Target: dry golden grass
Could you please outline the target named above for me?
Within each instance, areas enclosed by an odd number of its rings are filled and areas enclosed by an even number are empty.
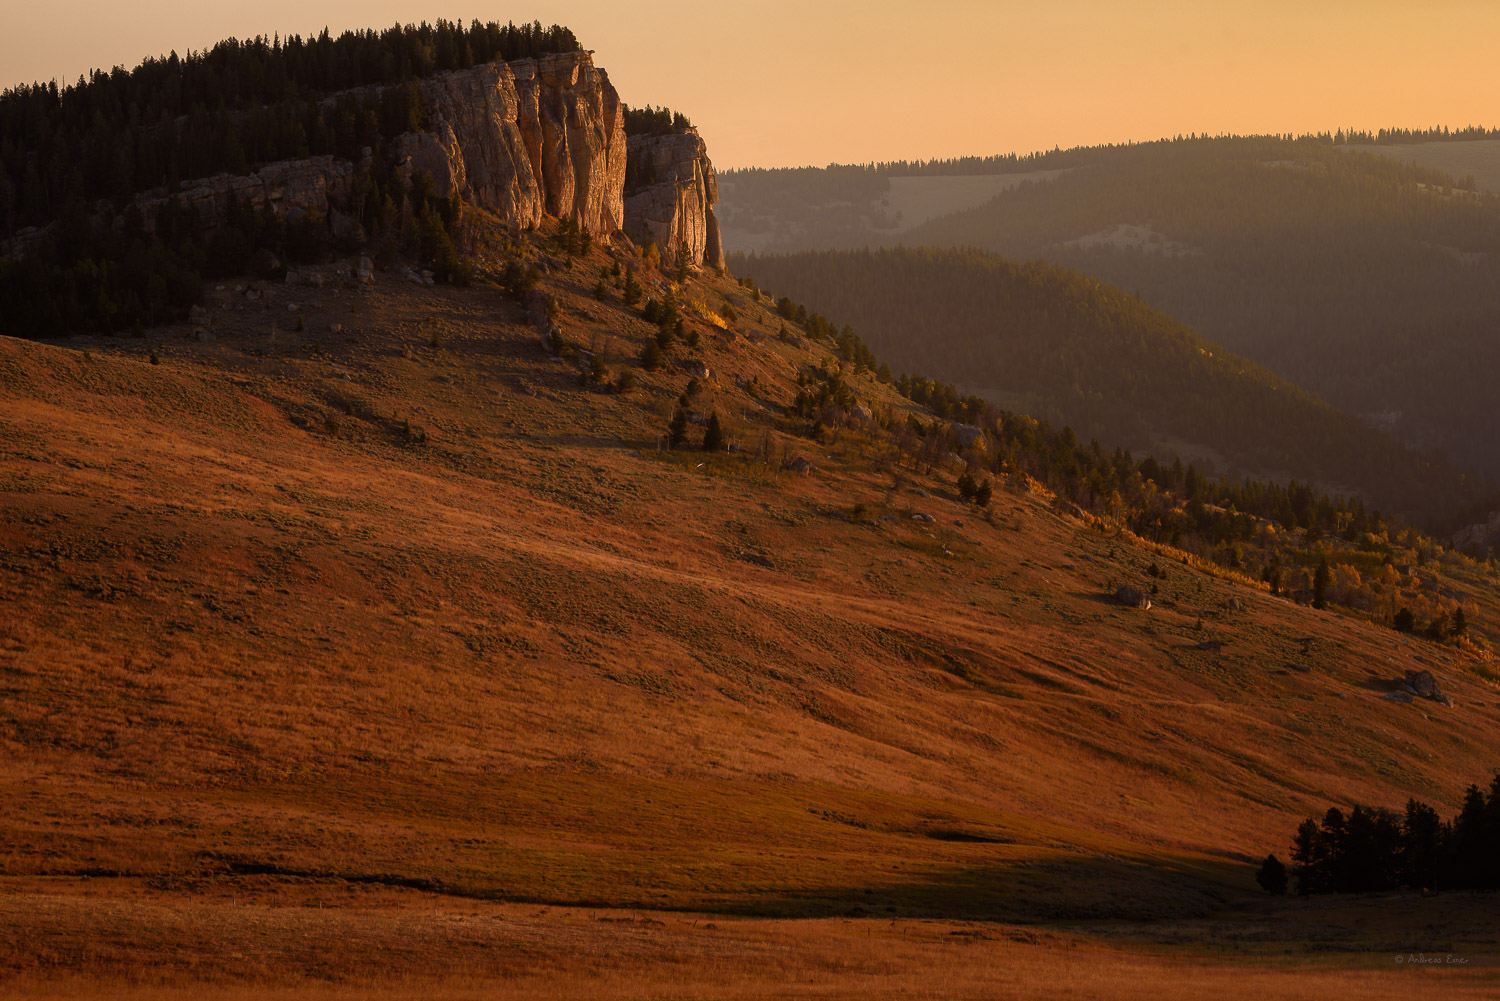
[[[580,388],[570,365],[543,354],[518,309],[493,289],[425,290],[388,283],[368,292],[271,287],[251,305],[229,287],[212,295],[217,339],[208,345],[156,331],[150,341],[0,342],[0,892],[12,928],[26,915],[58,914],[53,925],[73,974],[129,982],[136,962],[162,951],[224,988],[259,982],[218,941],[186,933],[256,881],[264,907],[293,897],[406,885],[440,894],[450,907],[516,902],[821,919],[825,925],[748,921],[745,941],[826,941],[796,960],[813,970],[843,949],[856,949],[841,922],[1125,920],[1155,922],[1218,913],[1251,893],[1251,861],[1283,849],[1299,817],[1351,799],[1399,805],[1411,794],[1451,809],[1462,790],[1500,759],[1500,696],[1463,670],[1458,654],[1335,615],[1305,609],[1192,567],[1171,565],[1148,615],[1103,598],[1122,582],[1141,583],[1152,552],[1049,510],[1045,498],[999,492],[989,520],[964,507],[949,480],[902,474],[930,497],[896,487],[870,458],[876,447],[852,432],[821,444],[795,437],[780,415],[798,365],[821,360],[817,349],[702,330],[703,346],[678,357],[703,357],[719,376],[694,406],[718,410],[748,448],[770,432],[778,454],[805,454],[820,468],[810,477],[769,473],[745,456],[687,461],[655,450],[671,402],[688,381],[685,371],[638,372],[641,387],[625,397]],[[574,344],[610,343],[611,368],[634,358],[649,329],[587,295],[604,257],[553,271]],[[686,959],[547,973],[563,995],[692,996],[692,977],[721,975]],[[1087,996],[1092,967],[1161,986],[1179,962],[1089,944],[1088,964],[1020,949],[1014,968]],[[866,945],[871,960],[906,956],[892,982],[915,990],[1005,991],[1005,941],[948,947],[945,956],[982,956],[950,986],[923,974],[926,954]],[[1383,703],[1381,681],[1404,667],[1430,664],[1444,678],[1454,709]],[[731,281],[701,278],[690,285],[697,301],[734,303],[741,332],[776,331]],[[1477,629],[1489,629],[1496,588],[1475,567],[1441,571],[1471,594]],[[0,974],[17,991],[48,952],[32,937],[16,937]],[[723,959],[722,981],[708,992],[755,995],[753,950]],[[1240,975],[1203,955],[1186,961],[1186,977],[1217,991]],[[121,951],[87,952],[98,919],[123,921]],[[85,875],[94,895],[56,905],[47,881]],[[904,405],[886,387],[858,380],[876,407]],[[1268,970],[1261,994],[1292,990],[1288,970]],[[1380,995],[1389,971],[1347,974]],[[286,303],[294,300],[307,331],[291,336]],[[802,996],[774,978],[763,996]],[[1193,649],[1206,636],[1226,642],[1220,654]],[[291,957],[297,992],[311,960]],[[570,987],[564,976],[597,977],[597,988]]]
[[[2,996],[53,1000],[107,988],[109,996],[129,999],[226,998],[753,998],[1302,998],[1330,993],[1357,998],[1490,997],[1500,981],[1492,937],[1457,930],[1486,914],[1486,905],[1475,901],[1416,902],[1405,929],[1396,929],[1388,904],[1339,915],[1349,905],[1288,905],[1226,921],[1184,923],[1148,929],[1056,929],[945,920],[877,919],[752,920],[669,912],[629,912],[456,901],[381,889],[262,885],[244,887],[237,896],[195,897],[132,894],[101,899],[76,883],[19,899],[0,896],[0,919],[32,939],[19,969],[0,988]],[[1410,945],[1410,918],[1421,918],[1423,938],[1439,947]],[[1394,961],[1418,952],[1442,962],[1422,967]],[[0,961],[21,953],[13,944]]]

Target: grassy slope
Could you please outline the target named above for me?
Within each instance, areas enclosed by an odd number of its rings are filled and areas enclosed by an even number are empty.
[[[660,454],[653,445],[686,374],[652,373],[626,398],[581,390],[569,366],[542,354],[519,309],[492,290],[420,290],[386,280],[369,294],[274,287],[249,310],[231,288],[215,294],[217,340],[194,344],[182,329],[159,332],[161,366],[147,365],[143,342],[0,343],[0,796],[1,882],[15,936],[0,972],[127,968],[94,947],[87,917],[48,926],[50,892],[75,892],[180,942],[139,894],[188,902],[256,891],[289,902],[303,885],[348,890],[394,883],[474,898],[796,916],[839,914],[1017,920],[1199,916],[1248,899],[1250,858],[1283,845],[1296,819],[1333,801],[1396,803],[1416,794],[1445,808],[1498,758],[1500,698],[1427,646],[1174,566],[1149,616],[1101,599],[1117,582],[1140,581],[1153,554],[1096,534],[1024,493],[1001,493],[989,522],[962,507],[944,482],[921,482],[934,498],[895,488],[851,431],[833,445],[787,442],[820,467],[812,477],[776,476],[742,458]],[[724,342],[706,326],[702,356],[720,375],[707,394],[743,441],[754,441],[793,392],[792,369],[821,355],[772,340]],[[575,342],[612,337],[612,354],[633,357],[649,328],[582,295],[603,256],[549,280]],[[1418,662],[1433,664],[1456,699],[1452,710],[1380,702],[1378,680]],[[689,292],[706,303],[740,295],[731,281],[703,279]],[[1474,579],[1478,622],[1495,621],[1492,583]],[[897,520],[854,525],[847,513],[859,501]],[[774,403],[761,407],[735,386],[754,374]],[[289,299],[314,334],[288,335]],[[160,975],[174,960],[150,952],[135,958]],[[1205,634],[1227,641],[1219,656],[1192,648]],[[899,407],[887,389],[868,384],[872,403]],[[931,512],[931,530],[905,515]]]

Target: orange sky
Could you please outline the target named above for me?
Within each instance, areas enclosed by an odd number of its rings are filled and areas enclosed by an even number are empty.
[[[1062,0],[1024,4],[1000,0],[740,0],[595,0],[427,4],[398,0],[266,0],[256,4],[141,0],[55,0],[48,4],[0,0],[0,86],[55,77],[70,80],[93,66],[134,65],[142,56],[204,47],[227,35],[310,33],[440,17],[555,21],[570,25],[608,71],[627,103],[667,104],[688,114],[704,133],[717,166],[775,166],[999,153],[1202,132],[1300,132],[1354,126],[1500,124],[1500,81],[1494,47],[1500,36],[1500,4],[1492,0],[1300,0],[1157,2]]]

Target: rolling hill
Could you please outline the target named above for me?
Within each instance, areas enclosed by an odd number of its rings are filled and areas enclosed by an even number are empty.
[[[678,291],[707,379],[676,364],[651,372],[632,360],[655,329],[594,284],[598,268],[632,260],[618,249],[559,259],[541,237],[512,250],[540,265],[566,336],[639,379],[624,395],[588,385],[576,359],[543,350],[527,313],[495,286],[422,288],[385,273],[370,285],[229,283],[207,295],[214,339],[193,339],[190,325],[52,344],[0,339],[0,564],[4,814],[7,983],[41,985],[48,970],[190,991],[209,981],[293,987],[308,967],[337,983],[373,985],[390,976],[507,978],[543,990],[562,956],[598,955],[575,989],[627,995],[664,971],[590,916],[637,921],[668,956],[715,950],[725,971],[752,969],[778,927],[675,917],[677,911],[804,918],[860,914],[904,938],[916,971],[940,938],[1038,920],[1192,921],[1248,904],[1249,862],[1289,836],[1289,823],[1330,800],[1397,801],[1414,794],[1446,805],[1500,749],[1500,704],[1464,653],[1279,598],[1197,564],[1168,567],[1149,614],[1108,600],[1117,583],[1141,581],[1159,552],[1058,512],[1041,487],[1005,480],[987,515],[953,494],[951,464],[930,473],[882,458],[881,435],[850,427],[815,439],[790,411],[798,375],[824,367],[827,348],[801,336],[784,342],[769,303],[706,271]],[[668,415],[696,377],[695,411],[720,413],[741,455],[659,450]],[[1492,569],[1448,557],[1431,565],[1433,587],[1463,589],[1477,631],[1500,619]],[[1425,663],[1439,672],[1455,706],[1426,713],[1380,698],[1387,674]],[[848,383],[882,414],[923,413],[865,372]],[[1235,974],[1220,961],[1144,974],[1229,985]],[[982,985],[999,947],[982,944],[951,975]],[[1372,933],[1318,908],[1352,959]],[[838,923],[797,947],[796,970],[839,945]],[[869,964],[852,958],[829,990],[853,990]],[[746,983],[727,971],[696,982],[708,994]],[[305,334],[272,333],[293,304]],[[664,296],[669,279],[642,268],[646,293]],[[817,468],[801,476],[771,460],[796,456]],[[1114,948],[1085,930],[1078,949]],[[302,942],[327,942],[313,967]],[[400,943],[431,940],[420,959]]]

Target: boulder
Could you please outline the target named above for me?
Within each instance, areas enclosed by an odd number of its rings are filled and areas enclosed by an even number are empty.
[[[1404,684],[1410,688],[1414,694],[1420,697],[1431,699],[1436,699],[1442,694],[1437,682],[1432,673],[1426,670],[1407,670],[1403,679]]]
[[[872,423],[874,419],[873,411],[866,403],[856,401],[851,408],[850,417],[853,419],[863,423]]]
[[[705,381],[713,379],[714,375],[713,371],[705,362],[700,359],[690,359],[682,363],[688,374],[694,378]]]
[[[1146,610],[1152,607],[1150,599],[1144,592],[1131,587],[1122,585],[1114,592],[1114,597],[1117,602],[1128,607]]]
[[[955,439],[961,449],[968,449],[977,441],[983,441],[983,430],[977,426],[966,424],[954,424],[951,429]]]
[[[807,475],[816,471],[816,466],[804,457],[799,456],[790,460],[785,464],[784,468],[792,472],[802,475]]]
[[[1223,643],[1219,640],[1208,640],[1197,643],[1195,647],[1197,650],[1217,653],[1222,650]]]
[[[210,342],[214,340],[214,335],[210,330],[204,327],[197,327],[192,333],[192,339],[198,342]]]
[[[922,512],[916,512],[911,515],[912,520],[923,523],[934,523],[935,521],[934,517],[929,514]]]
[[[374,262],[367,256],[363,256],[359,258],[355,273],[357,280],[360,285],[372,285],[375,283],[374,272]]]

